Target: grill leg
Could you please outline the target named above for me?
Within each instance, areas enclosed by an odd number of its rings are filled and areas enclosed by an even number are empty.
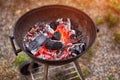
[[[85,79],[82,73],[81,68],[77,60],[75,60],[74,63],[77,70],[81,79],[81,80],[85,80]]]
[[[44,67],[44,80],[48,80],[48,66],[49,68],[48,64],[45,64]]]
[[[32,71],[32,67],[35,61],[33,59],[28,68],[30,72]]]

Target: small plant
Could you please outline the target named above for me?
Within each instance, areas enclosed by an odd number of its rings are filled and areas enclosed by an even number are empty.
[[[117,25],[118,21],[119,23],[119,18],[116,16],[110,13],[108,13],[107,18],[108,21],[108,25],[110,28],[116,25]]]
[[[113,76],[111,75],[109,75],[107,76],[108,80],[115,80]]]
[[[115,33],[114,35],[115,39],[114,37],[115,43],[120,44],[120,33]]]
[[[30,58],[27,54],[23,53],[22,54],[18,54],[18,55],[14,63],[16,67],[18,67],[24,62],[28,60],[30,60]]]
[[[63,77],[56,77],[56,79],[54,80],[67,80]]]
[[[96,21],[96,25],[99,25],[104,23],[104,18],[102,17],[98,18]]]
[[[88,77],[89,75],[89,71],[86,69],[82,69],[82,72],[84,77]]]

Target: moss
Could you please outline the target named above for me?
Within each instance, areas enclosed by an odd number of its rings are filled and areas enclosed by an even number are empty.
[[[113,76],[111,75],[109,75],[107,76],[108,80],[115,80]]]
[[[88,77],[89,75],[89,71],[86,69],[82,69],[82,72],[84,77]]]
[[[18,54],[18,55],[14,63],[16,67],[18,67],[24,62],[28,60],[30,60],[30,58],[27,54],[23,53],[22,54]]]
[[[110,28],[118,24],[119,20],[120,19],[116,16],[110,13],[109,12],[107,16],[108,24],[108,25]]]
[[[104,18],[103,17],[99,17],[96,21],[96,25],[99,25],[104,23]]]
[[[120,33],[115,33],[114,35],[115,39],[114,37],[115,43],[120,44]]]

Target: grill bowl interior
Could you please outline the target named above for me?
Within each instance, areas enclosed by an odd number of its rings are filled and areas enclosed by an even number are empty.
[[[22,16],[19,19],[16,23],[14,29],[14,34],[15,40],[18,45],[20,48],[21,49],[29,55],[32,59],[40,62],[49,64],[54,65],[65,64],[75,60],[78,58],[88,50],[91,46],[95,40],[96,36],[96,29],[94,23],[88,15],[87,15],[83,12],[79,10],[72,7],[60,5],[47,5],[49,6],[45,6],[34,9],[26,13]],[[75,29],[82,32],[83,36],[85,37],[85,41],[87,45],[85,51],[79,55],[73,58],[66,60],[56,60],[52,61],[40,59],[34,56],[25,49],[23,43],[23,39],[24,37],[27,33],[36,23],[41,21],[42,22],[48,22],[57,20],[59,18],[70,18]]]

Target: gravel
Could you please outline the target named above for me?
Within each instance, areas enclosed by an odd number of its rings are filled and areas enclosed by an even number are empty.
[[[97,38],[96,43],[99,43],[99,46],[95,53],[95,54],[91,61],[90,68],[91,72],[91,76],[90,79],[95,80],[103,80],[103,78],[106,80],[107,80],[107,76],[111,75],[114,76],[115,80],[119,80],[120,78],[120,73],[119,75],[120,71],[120,67],[119,69],[120,63],[120,49],[118,49],[118,48],[113,42],[112,35],[108,28],[103,26],[103,27],[100,28],[100,33],[98,33],[98,37]]]

